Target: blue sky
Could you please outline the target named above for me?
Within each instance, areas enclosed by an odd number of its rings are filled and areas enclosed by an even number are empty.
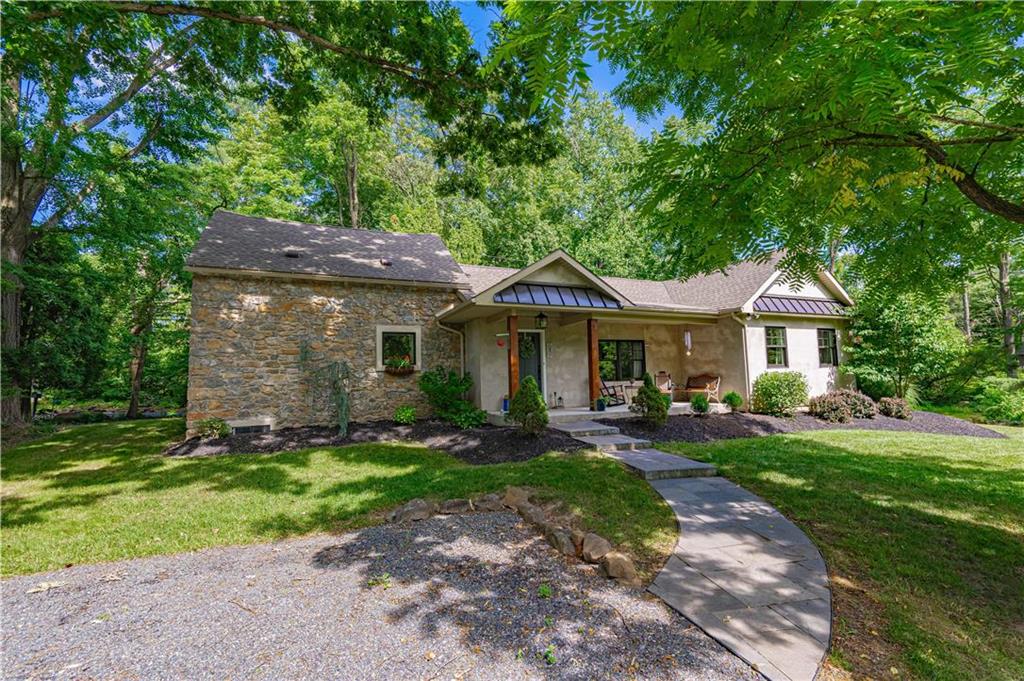
[[[486,55],[489,49],[488,32],[489,24],[500,16],[500,10],[495,6],[481,7],[473,0],[463,0],[456,3],[471,33],[477,48],[481,53]],[[587,60],[592,66],[587,70],[593,86],[597,91],[609,94],[613,88],[623,80],[623,72],[613,73],[607,62],[599,61],[592,53]],[[646,121],[640,121],[631,109],[623,108],[622,112],[627,123],[643,137],[649,137],[650,133],[661,129],[663,120],[672,115],[678,115],[678,110],[673,107],[661,114]]]

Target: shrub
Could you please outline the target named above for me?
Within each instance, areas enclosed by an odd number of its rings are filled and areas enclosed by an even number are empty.
[[[863,393],[851,390],[842,389],[833,391],[832,392],[840,396],[849,408],[853,418],[869,419],[874,417],[878,412],[877,406],[872,399]]]
[[[709,402],[705,394],[696,394],[691,400],[691,407],[695,414],[703,415],[709,412]]]
[[[421,373],[418,383],[420,389],[425,395],[429,403],[438,417],[462,428],[477,427],[486,422],[486,412],[479,409],[463,397],[473,384],[472,377],[467,373],[460,376],[457,372],[440,367]]]
[[[907,401],[899,398],[886,397],[879,400],[879,411],[882,415],[893,418],[908,420],[911,418],[911,410]]]
[[[548,425],[547,407],[540,392],[536,380],[531,376],[526,376],[521,382],[519,388],[511,400],[507,417],[509,421],[516,423],[526,432],[532,434],[538,434]]]
[[[814,416],[822,420],[835,423],[847,423],[852,421],[853,416],[847,402],[837,390],[809,399],[809,412]]]
[[[416,418],[415,408],[408,405],[396,407],[393,416],[393,420],[398,424],[407,425],[415,422]]]
[[[734,410],[739,410],[743,404],[743,399],[741,395],[735,391],[729,391],[722,398],[724,403]]]
[[[782,416],[790,416],[798,406],[805,404],[808,398],[808,386],[802,373],[794,371],[784,371],[780,372],[768,372],[761,375],[754,382],[751,408],[758,413]]]
[[[200,420],[196,424],[195,429],[198,436],[202,439],[228,437],[231,433],[231,428],[223,419],[212,417]]]
[[[653,379],[649,373],[645,373],[643,380],[644,384],[638,391],[630,407],[631,411],[637,414],[652,427],[661,427],[667,422],[668,414],[668,406],[661,392],[656,386]]]
[[[983,380],[981,392],[973,399],[973,406],[984,416],[987,421],[1014,424],[1024,424],[1024,380],[1004,377],[989,377]]]

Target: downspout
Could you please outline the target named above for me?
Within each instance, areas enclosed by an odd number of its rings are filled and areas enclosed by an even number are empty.
[[[465,361],[466,357],[465,340],[465,336],[463,331],[447,326],[443,322],[439,321],[437,323],[440,328],[456,335],[459,337],[460,347],[460,376],[465,374]]]
[[[745,401],[748,411],[750,410],[750,403],[751,387],[749,367],[746,320],[734,313],[730,316],[741,326],[741,335],[743,358],[743,366],[745,397]]]

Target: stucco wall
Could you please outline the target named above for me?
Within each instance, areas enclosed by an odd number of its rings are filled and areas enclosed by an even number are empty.
[[[822,367],[819,363],[817,336],[817,328],[836,328],[840,362],[843,357],[843,325],[841,321],[823,319],[817,320],[807,320],[778,317],[762,316],[748,322],[746,327],[751,385],[758,376],[768,371],[779,371],[794,370],[802,372],[806,376],[811,396],[818,395],[845,384],[839,379],[836,367]],[[768,368],[764,326],[784,326],[786,330],[789,366],[785,368]]]
[[[819,281],[795,282],[785,282],[780,279],[773,283],[766,292],[767,295],[795,296],[808,298],[829,299],[835,299]]]
[[[349,388],[352,420],[390,418],[396,405],[411,404],[423,414],[428,410],[417,385],[417,374],[397,378],[376,370],[376,325],[418,325],[422,333],[420,366],[430,368],[439,364],[458,369],[461,353],[458,336],[439,327],[434,314],[457,300],[454,291],[402,286],[197,275],[193,279],[187,425],[191,434],[195,421],[211,416],[226,419],[272,419],[275,428],[336,422],[336,409],[315,368],[342,359],[352,368]],[[299,357],[302,346],[309,347],[304,361]]]
[[[679,374],[674,376],[676,382],[684,385],[688,377],[704,374],[716,375],[721,377],[719,396],[723,396],[726,392],[735,391],[741,395],[746,403],[749,398],[745,378],[743,346],[743,329],[732,317],[721,317],[714,325],[688,325],[682,328],[691,331],[691,353],[688,357],[683,355],[683,369]]]

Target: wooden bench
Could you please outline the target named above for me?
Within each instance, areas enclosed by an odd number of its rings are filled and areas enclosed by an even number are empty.
[[[708,374],[702,374],[692,377],[688,377],[683,391],[684,395],[688,398],[695,394],[703,394],[711,401],[720,402],[719,396],[719,392],[721,377]]]

